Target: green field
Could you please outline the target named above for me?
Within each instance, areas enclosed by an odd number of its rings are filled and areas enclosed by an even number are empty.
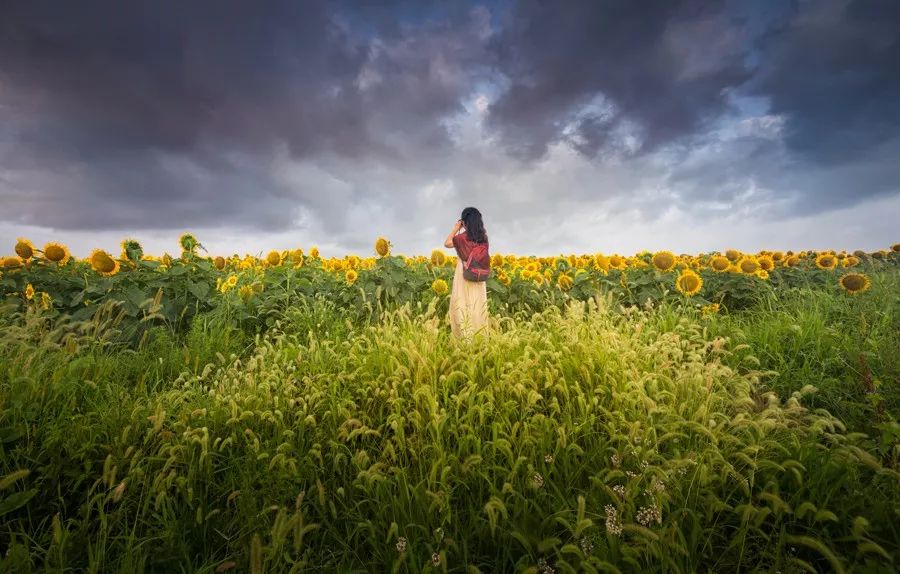
[[[446,301],[428,286],[451,271],[388,256],[350,282],[321,262],[310,261],[300,270],[267,269],[265,288],[246,298],[220,288],[224,303],[189,300],[172,315],[151,284],[159,280],[189,298],[199,289],[180,272],[161,279],[154,265],[86,282],[91,267],[6,269],[0,349],[0,571],[7,572],[562,572],[896,572],[900,564],[900,273],[897,266],[861,261],[872,287],[853,296],[836,287],[837,271],[774,269],[770,280],[715,293],[722,276],[703,269],[704,288],[695,299],[665,288],[676,277],[646,270],[626,280],[625,271],[574,273],[572,283],[552,279],[553,289],[510,299],[525,279],[491,285],[493,329],[486,339],[454,341],[446,324]],[[194,263],[210,294],[229,272],[209,263]],[[45,307],[21,295],[26,282],[58,304]],[[148,300],[127,295],[137,284]],[[713,301],[732,309],[709,313]]]

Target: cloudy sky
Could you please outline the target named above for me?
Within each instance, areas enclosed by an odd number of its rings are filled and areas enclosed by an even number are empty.
[[[384,233],[401,253],[426,252],[439,245],[464,206],[475,205],[483,212],[494,251],[545,254],[670,248],[679,252],[718,249],[883,248],[900,239],[900,3],[895,0],[631,0],[440,2],[383,2],[238,1],[3,0],[0,10],[0,240],[10,253],[16,236],[67,242],[78,255],[135,236],[150,252],[176,251],[177,235],[189,229],[216,255],[319,245],[324,254],[369,253],[375,237]]]

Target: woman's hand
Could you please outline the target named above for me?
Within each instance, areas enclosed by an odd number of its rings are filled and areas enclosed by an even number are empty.
[[[460,231],[463,225],[462,220],[457,220],[452,230],[445,240],[444,246],[448,248],[454,248],[453,241],[453,237],[457,235]]]

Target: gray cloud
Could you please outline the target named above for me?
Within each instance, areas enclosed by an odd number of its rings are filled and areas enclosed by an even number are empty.
[[[491,123],[511,150],[522,158],[542,157],[551,143],[573,137],[582,151],[592,154],[607,146],[616,129],[627,128],[623,123],[632,122],[631,131],[644,150],[652,150],[679,137],[695,133],[707,119],[714,119],[727,108],[726,89],[740,85],[749,75],[744,63],[745,44],[740,26],[728,19],[723,2],[652,0],[633,2],[599,1],[569,3],[563,11],[555,4],[528,0],[515,4],[506,27],[494,42],[500,69],[510,86],[491,108]],[[589,109],[598,96],[605,99],[600,111]]]
[[[354,249],[366,248],[372,235],[386,232],[411,245],[428,245],[463,205],[478,204],[501,233],[528,238],[539,235],[541,250],[574,238],[578,228],[558,224],[568,219],[601,227],[612,221],[663,221],[672,210],[698,220],[740,216],[787,220],[895,195],[900,181],[900,73],[900,5],[890,0],[824,0],[817,2],[710,0],[587,0],[560,5],[527,0],[506,4],[323,1],[137,3],[91,0],[75,4],[39,1],[6,3],[0,26],[0,199],[3,223],[75,231],[217,229],[289,236],[296,231]]]

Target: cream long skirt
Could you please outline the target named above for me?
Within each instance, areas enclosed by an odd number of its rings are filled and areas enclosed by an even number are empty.
[[[479,282],[469,281],[464,278],[462,261],[458,260],[452,285],[450,299],[449,319],[452,334],[457,337],[467,338],[476,333],[486,334],[488,323],[488,312],[486,282]]]

